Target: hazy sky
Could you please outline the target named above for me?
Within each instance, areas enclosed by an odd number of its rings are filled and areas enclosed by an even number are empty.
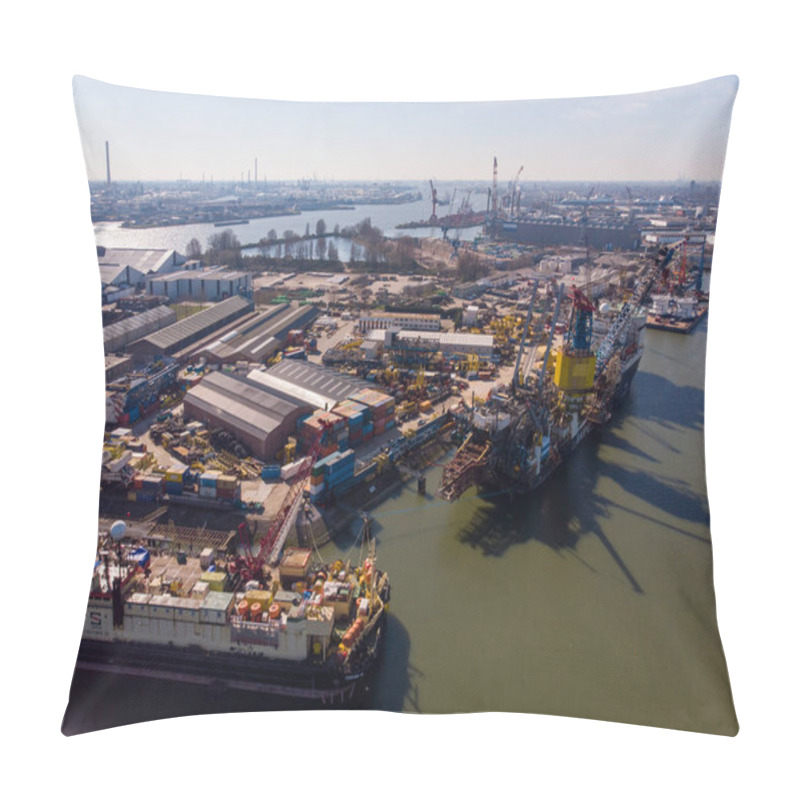
[[[731,76],[678,88],[640,94],[579,99],[473,103],[299,103],[165,93],[116,86],[77,76],[74,82],[75,100],[89,180],[106,179],[105,141],[109,140],[112,180],[170,180],[179,179],[229,181],[254,173],[254,160],[258,158],[258,179],[289,180],[301,178],[379,180],[403,179],[426,180],[491,179],[493,155],[498,158],[500,183],[506,182],[523,166],[522,180],[719,180],[721,176],[731,108],[739,81]]]

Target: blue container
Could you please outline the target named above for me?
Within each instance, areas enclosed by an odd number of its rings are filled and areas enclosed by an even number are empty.
[[[281,469],[280,465],[267,465],[262,469],[261,478],[266,482],[279,480],[281,475]]]
[[[174,495],[182,495],[183,491],[183,484],[181,483],[166,481],[164,485],[167,494]]]

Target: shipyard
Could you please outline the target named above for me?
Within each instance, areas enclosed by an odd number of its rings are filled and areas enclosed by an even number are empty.
[[[136,721],[141,713],[181,715],[202,691],[203,709],[360,708],[429,712],[515,709],[525,694],[541,640],[575,641],[575,606],[564,593],[568,586],[624,609],[619,620],[639,620],[653,591],[664,591],[658,565],[679,535],[683,558],[708,558],[707,507],[683,452],[696,446],[702,403],[702,369],[720,181],[551,181],[491,154],[465,169],[473,178],[369,181],[265,177],[263,156],[233,180],[126,181],[114,179],[114,140],[104,146],[105,179],[89,181],[99,274],[105,361],[105,406],[95,558],[72,695],[95,698],[83,718],[63,720],[66,733]],[[170,704],[104,703],[103,691],[139,698],[168,684]],[[535,696],[555,695],[566,708],[580,667],[558,692],[543,672]],[[581,633],[580,647],[599,647],[612,622]],[[609,451],[626,450],[641,462],[638,471],[609,462]],[[663,424],[687,430],[673,451],[663,444]],[[470,641],[481,643],[470,676],[459,669]],[[534,621],[535,635],[523,637],[513,622],[522,613]],[[650,657],[675,666],[661,643],[654,641]],[[658,533],[646,542],[635,537],[641,521]],[[555,602],[549,620],[531,611]],[[671,689],[666,682],[655,690],[668,705]],[[520,657],[496,662],[508,646]],[[568,566],[571,583],[558,583]]]

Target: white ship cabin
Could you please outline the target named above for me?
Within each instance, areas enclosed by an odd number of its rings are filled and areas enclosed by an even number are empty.
[[[157,556],[149,560],[146,571],[120,566],[109,567],[99,559],[85,621],[83,638],[201,648],[210,651],[238,652],[283,659],[301,661],[313,656],[324,659],[328,656],[335,624],[348,619],[356,605],[361,615],[368,616],[371,606],[362,596],[356,574],[332,573],[314,586],[304,572],[310,561],[310,551],[288,551],[284,560],[288,575],[282,575],[280,568],[272,569],[271,589],[248,588],[245,592],[228,592],[228,576],[222,571],[207,571],[199,558],[183,557],[180,562],[173,556]],[[131,575],[123,587],[123,612],[121,624],[114,626],[113,605],[106,574],[111,568],[113,577]]]

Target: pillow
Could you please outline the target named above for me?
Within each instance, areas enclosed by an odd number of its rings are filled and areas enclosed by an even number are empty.
[[[704,374],[709,282],[725,148],[738,79],[731,77],[631,96],[487,103],[292,103],[158,93],[74,78],[75,103],[90,186],[102,295],[107,401],[96,553],[82,639],[62,730],[67,735],[160,718],[233,711],[341,707],[424,713],[511,711],[570,716],[726,735],[739,730],[716,619],[704,460]]]

